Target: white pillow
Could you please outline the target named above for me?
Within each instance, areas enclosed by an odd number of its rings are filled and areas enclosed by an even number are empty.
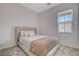
[[[32,36],[35,36],[35,31],[30,31],[30,35],[29,33],[30,37]]]
[[[35,31],[21,31],[20,35],[23,36],[30,37],[31,36],[35,36]]]
[[[20,34],[20,36],[26,36],[25,31],[21,31]]]

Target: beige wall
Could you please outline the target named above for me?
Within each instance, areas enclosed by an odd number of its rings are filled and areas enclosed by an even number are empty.
[[[72,3],[68,4],[64,3],[66,4],[61,4],[44,12],[42,13],[40,13],[39,27],[39,33],[42,34],[53,36],[56,36],[62,43],[62,44],[72,47],[79,48],[79,44],[78,33],[78,25],[77,27],[78,23],[78,4],[74,4]],[[72,33],[58,33],[57,30],[57,13],[65,10],[69,10],[67,9],[73,9],[73,18],[72,29]]]
[[[16,45],[15,44],[15,27],[18,26],[27,26],[34,27],[38,26],[38,14],[35,13],[26,8],[21,6],[18,4],[0,4],[0,48],[4,48],[12,46]]]

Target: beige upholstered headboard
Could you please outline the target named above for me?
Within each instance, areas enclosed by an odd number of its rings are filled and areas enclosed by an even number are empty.
[[[15,29],[15,33],[16,45],[18,45],[19,38],[20,32],[21,31],[29,31],[34,30],[37,35],[37,31],[36,28],[32,27],[16,27]]]

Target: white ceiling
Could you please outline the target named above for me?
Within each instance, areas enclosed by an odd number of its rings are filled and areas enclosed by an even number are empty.
[[[59,5],[61,3],[52,3],[49,5],[46,4],[48,3],[20,3],[21,5],[28,8],[37,13],[40,13],[46,10],[55,6]]]

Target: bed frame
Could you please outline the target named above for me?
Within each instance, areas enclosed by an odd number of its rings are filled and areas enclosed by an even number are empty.
[[[20,46],[21,46],[23,45],[21,45],[19,46],[19,34],[20,36],[20,31],[29,31],[34,30],[36,35],[37,33],[37,32],[36,28],[32,27],[16,27],[15,30],[15,35],[16,43],[17,47],[18,45],[21,49],[21,47]],[[53,56],[57,50],[59,45],[58,43],[47,55],[48,56]],[[26,54],[30,55],[28,56],[35,56],[29,53]],[[25,53],[26,53],[25,51],[23,50]],[[58,40],[57,39],[57,41],[58,41]]]
[[[31,30],[35,31],[35,34],[37,34],[37,31],[35,27],[16,27],[15,30],[15,40],[16,38],[15,42],[16,40],[16,45],[18,45],[20,33],[20,31],[31,31]]]

